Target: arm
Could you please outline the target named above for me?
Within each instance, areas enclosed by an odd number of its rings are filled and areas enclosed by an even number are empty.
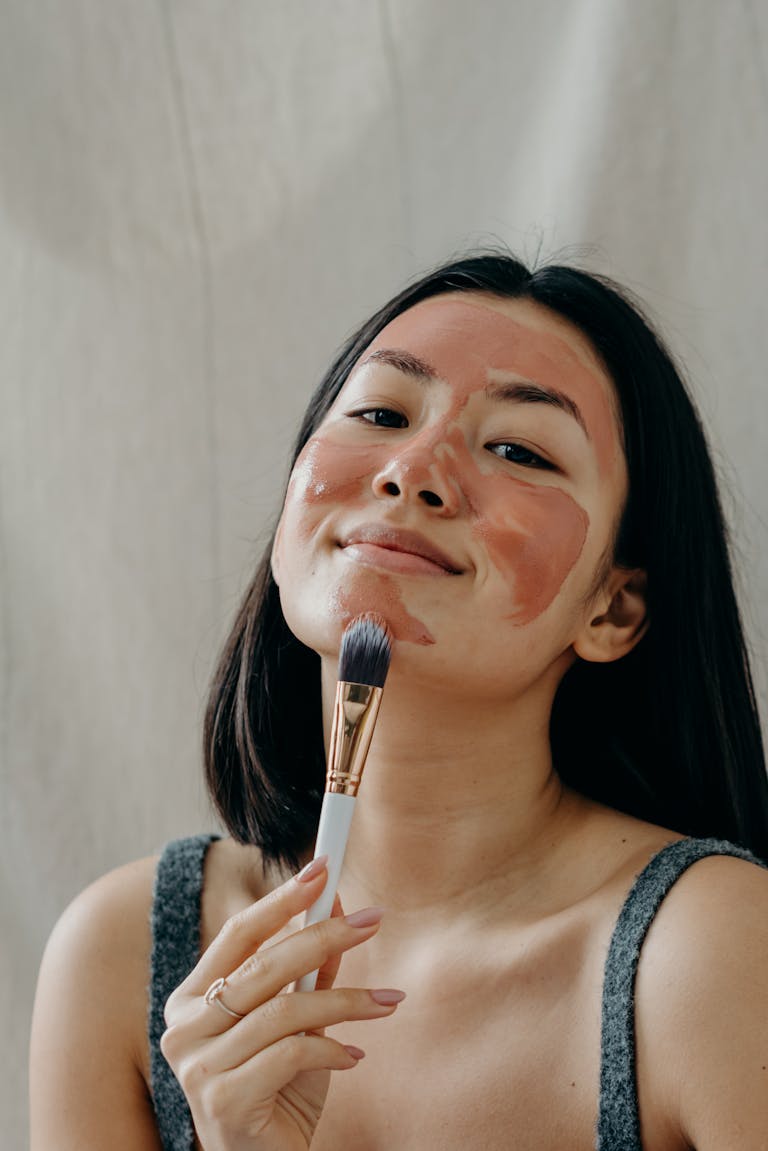
[[[113,871],[83,891],[62,914],[47,944],[40,971],[33,1016],[30,1061],[31,1151],[158,1151],[162,1150],[142,1069],[146,1062],[147,990],[151,941],[149,921],[155,860],[148,858]]]
[[[375,990],[332,987],[343,953],[371,939],[381,924],[380,908],[344,918],[338,899],[331,919],[280,938],[280,931],[316,901],[328,877],[324,864],[316,859],[308,868],[228,919],[188,977],[172,992],[166,1004],[162,1050],[186,1094],[201,1146],[233,1151],[243,1147],[287,1151],[308,1147],[324,1104],[332,1070],[351,1070],[365,1053],[324,1035],[324,1028],[345,1021],[391,1017],[402,995],[379,997]],[[162,1151],[142,1070],[147,1065],[146,992],[151,947],[149,917],[155,860],[145,860],[109,874],[77,897],[54,929],[42,965],[34,1014],[31,1055],[32,1151]],[[205,992],[226,973],[229,1010],[221,1011],[205,1000]],[[285,994],[291,982],[319,969],[317,991]]]
[[[659,1080],[665,1076],[664,1090],[671,1124],[694,1151],[768,1151],[768,871],[735,858],[713,857],[700,861],[673,887],[648,936],[648,953],[641,961],[637,987],[639,1072],[643,1074],[642,1055],[646,1051],[645,1069],[655,1063]]]

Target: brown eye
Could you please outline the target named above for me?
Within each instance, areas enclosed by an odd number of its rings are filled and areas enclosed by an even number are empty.
[[[519,444],[510,442],[490,445],[489,450],[504,460],[528,467],[554,471],[558,469],[553,464]]]
[[[408,426],[407,419],[400,413],[395,410],[383,408],[376,408],[366,409],[351,413],[355,417],[360,418],[376,426],[392,428],[403,428]]]

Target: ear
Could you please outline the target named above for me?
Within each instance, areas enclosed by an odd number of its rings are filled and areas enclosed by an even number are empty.
[[[616,567],[612,571],[598,597],[590,619],[585,622],[581,632],[574,641],[573,648],[578,656],[589,662],[611,662],[621,658],[634,648],[646,632],[649,624],[647,613],[647,575],[642,569],[630,570]]]

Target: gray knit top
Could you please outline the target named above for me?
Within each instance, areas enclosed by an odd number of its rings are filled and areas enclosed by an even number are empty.
[[[702,857],[729,854],[766,868],[765,864],[749,852],[725,840],[688,838],[671,843],[656,853],[636,879],[619,914],[607,954],[603,988],[600,1086],[595,1151],[642,1151],[635,1072],[634,987],[641,947],[651,922],[668,891],[685,870]],[[200,902],[205,852],[216,836],[204,835],[173,841],[165,846],[157,869],[152,910],[152,948],[148,1020],[153,1104],[164,1151],[194,1151],[194,1133],[190,1112],[180,1087],[158,1046],[164,1029],[163,1009],[168,996],[196,965],[200,952]]]

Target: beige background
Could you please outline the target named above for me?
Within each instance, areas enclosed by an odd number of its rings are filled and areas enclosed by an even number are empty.
[[[54,920],[77,890],[114,865],[158,849],[167,838],[213,827],[199,778],[199,728],[210,664],[264,538],[285,473],[286,450],[312,385],[345,333],[412,275],[471,244],[502,239],[530,259],[563,248],[627,283],[644,297],[688,367],[731,492],[725,500],[737,534],[745,605],[764,694],[768,588],[766,468],[768,5],[762,0],[237,0],[0,0],[0,715],[1,989],[3,1147],[24,1148],[27,1035],[37,964]]]

